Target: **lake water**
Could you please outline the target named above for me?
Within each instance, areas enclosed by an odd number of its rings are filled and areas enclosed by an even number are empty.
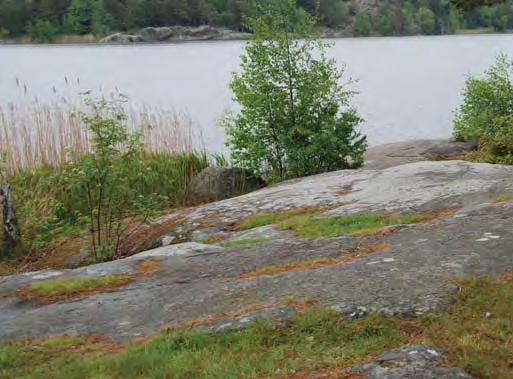
[[[226,107],[232,106],[228,84],[231,71],[237,69],[244,41],[220,41],[157,45],[108,46],[104,45],[66,46],[47,45],[29,46],[0,46],[0,104],[11,102],[23,102],[36,97],[41,100],[50,100],[55,97],[54,91],[63,96],[76,96],[80,90],[99,90],[107,94],[118,89],[129,97],[133,103],[187,109],[202,130],[204,142],[209,151],[222,151],[224,135],[215,122]],[[367,134],[371,145],[416,138],[440,138],[450,136],[453,112],[461,99],[461,91],[467,75],[480,73],[493,62],[499,51],[513,55],[513,35],[473,35],[459,36],[348,39],[333,40],[334,46],[330,52],[340,66],[346,65],[346,80],[350,77],[359,81],[352,88],[359,91],[353,102],[366,120],[361,130]],[[21,85],[17,85],[16,78],[20,80]]]

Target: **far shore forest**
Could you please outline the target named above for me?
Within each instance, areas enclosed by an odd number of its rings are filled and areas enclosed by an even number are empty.
[[[210,25],[245,32],[250,31],[244,19],[258,13],[258,1],[252,0],[37,0],[0,0],[0,39],[12,39],[23,42],[93,42],[115,32],[133,31],[141,28],[178,25],[189,26]],[[468,1],[464,0],[299,0],[298,5],[318,18],[320,26],[336,30],[347,36],[386,36],[451,34],[465,31],[490,32],[505,32],[513,29],[513,0],[500,1],[496,0]]]

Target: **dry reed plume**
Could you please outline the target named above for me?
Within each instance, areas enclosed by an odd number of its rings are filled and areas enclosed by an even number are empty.
[[[78,101],[73,103],[63,99],[43,104],[36,99],[31,101],[23,101],[17,104],[10,103],[4,106],[0,105],[0,153],[4,153],[9,173],[15,173],[21,170],[37,166],[59,166],[66,162],[70,150],[79,153],[87,151],[90,147],[88,134],[85,127],[81,123],[79,114],[87,109],[83,102]],[[135,109],[125,104],[128,129],[135,130],[148,125],[152,128],[144,128],[144,141],[149,152],[154,153],[168,153],[172,154],[186,152],[202,148],[197,142],[202,140],[193,121],[187,112],[146,106]]]

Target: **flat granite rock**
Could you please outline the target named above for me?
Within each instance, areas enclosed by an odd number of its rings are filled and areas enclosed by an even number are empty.
[[[257,243],[207,245],[196,242],[186,242],[143,252],[122,260],[69,270],[50,270],[0,278],[0,340],[22,339],[64,334],[101,333],[119,341],[149,335],[167,327],[217,314],[210,330],[236,329],[256,318],[282,319],[290,313],[286,306],[291,299],[314,299],[348,317],[355,317],[374,312],[390,315],[417,315],[444,310],[450,303],[451,292],[458,289],[449,279],[477,275],[498,275],[513,267],[513,202],[493,202],[496,196],[513,193],[513,167],[453,161],[443,162],[418,162],[380,170],[351,170],[334,172],[287,182],[236,198],[179,211],[155,221],[148,231],[159,230],[169,222],[169,230],[163,235],[181,235],[183,240],[194,240],[191,236],[201,234],[202,238],[218,234],[229,240],[252,239]],[[321,206],[327,209],[320,217],[374,212],[401,213],[439,212],[441,216],[426,223],[399,226],[392,234],[361,237],[344,235],[326,239],[301,239],[288,232],[268,226],[244,232],[234,232],[233,224],[251,214],[280,211],[305,206]],[[24,301],[16,296],[16,291],[31,282],[53,278],[108,275],[117,273],[134,274],[134,280],[116,291],[45,304]],[[339,258],[369,244],[387,246],[382,253],[358,256],[347,263],[245,279],[242,275],[260,268],[321,258]],[[158,260],[161,264],[153,275],[137,275],[138,265],[145,260]],[[450,207],[453,212],[440,212]],[[239,311],[250,308],[250,313]]]

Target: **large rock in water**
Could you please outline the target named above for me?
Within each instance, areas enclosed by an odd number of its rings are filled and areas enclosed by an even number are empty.
[[[208,167],[195,176],[192,182],[193,192],[195,196],[201,199],[214,200],[222,200],[245,194],[261,188],[265,186],[265,181],[244,170],[236,168],[216,167]]]
[[[380,170],[346,170],[290,181],[235,198],[178,211],[156,221],[148,230],[192,236],[200,232],[214,237],[222,233],[227,242],[245,240],[253,243],[207,244],[190,241],[143,252],[122,260],[69,270],[49,270],[0,278],[0,340],[18,339],[53,335],[99,333],[120,340],[150,335],[164,327],[196,319],[215,320],[215,325],[201,325],[206,330],[228,330],[243,327],[256,318],[282,319],[295,311],[290,306],[290,298],[315,298],[321,304],[349,317],[375,312],[390,315],[416,316],[445,309],[450,304],[451,292],[457,290],[447,279],[478,275],[499,275],[513,267],[512,253],[513,239],[512,227],[513,203],[505,196],[498,200],[497,195],[513,194],[513,167],[453,161],[443,162],[418,162]],[[407,213],[425,213],[433,218],[422,223],[402,225],[379,235],[339,235],[324,239],[305,239],[270,225],[247,231],[235,231],[233,225],[250,215],[258,213],[275,213],[298,207],[322,207],[318,217],[376,213],[402,214]],[[131,282],[111,292],[92,294],[86,297],[66,299],[44,305],[17,298],[16,291],[29,283],[50,278],[87,277],[122,273],[134,276]],[[247,273],[278,265],[300,264],[321,258],[329,262],[325,266],[286,272],[281,271],[253,277]],[[140,275],[141,261],[156,260],[161,263],[152,274]],[[376,366],[371,372],[381,371]]]

